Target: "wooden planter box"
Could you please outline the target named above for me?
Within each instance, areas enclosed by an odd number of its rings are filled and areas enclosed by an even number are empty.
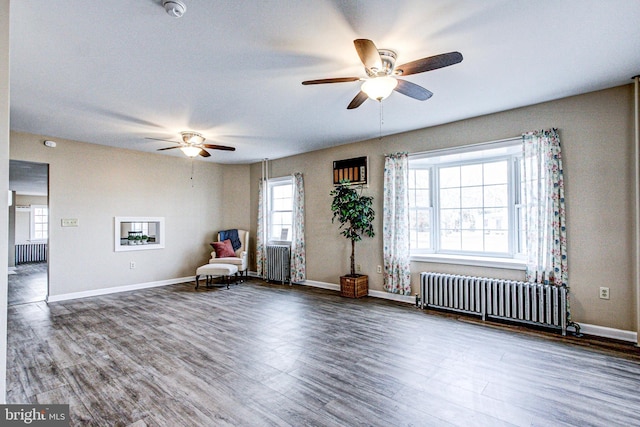
[[[356,277],[350,276],[340,276],[340,286],[341,296],[352,298],[360,298],[368,295],[368,275],[357,275]]]

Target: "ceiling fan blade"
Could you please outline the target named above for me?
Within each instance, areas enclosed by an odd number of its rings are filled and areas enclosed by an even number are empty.
[[[462,54],[458,52],[451,52],[420,59],[395,67],[395,70],[404,76],[433,70],[456,64],[463,60]]]
[[[207,150],[201,149],[201,151],[199,153],[200,156],[205,157],[209,157],[212,155],[206,151]]]
[[[355,39],[354,42],[355,48],[362,62],[368,70],[373,70],[378,71],[382,69],[382,60],[375,44],[371,40],[367,39]]]
[[[353,99],[349,105],[348,105],[347,109],[354,109],[358,107],[368,98],[367,94],[362,91],[360,91]]]
[[[236,150],[235,147],[225,146],[221,145],[207,144],[202,144],[202,146],[211,149],[221,150],[230,151],[234,151]]]
[[[172,149],[181,148],[181,146],[174,146],[176,147],[171,147],[161,148],[156,151],[159,151],[169,150]]]
[[[167,142],[175,143],[177,144],[181,144],[181,142],[164,139],[154,138],[149,137],[145,137],[145,139],[152,140]]]
[[[423,101],[429,99],[433,94],[432,92],[418,85],[408,81],[400,79],[397,79],[398,83],[394,90],[402,94],[418,100]]]
[[[303,81],[302,84],[305,85],[321,84],[334,83],[349,82],[358,81],[361,79],[358,77],[344,77],[340,78],[332,78],[313,80]]]

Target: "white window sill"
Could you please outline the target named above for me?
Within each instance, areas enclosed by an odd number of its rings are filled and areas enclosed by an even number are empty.
[[[413,262],[425,262],[451,264],[476,266],[497,268],[519,270],[526,270],[526,265],[523,260],[507,258],[487,257],[481,257],[457,255],[445,254],[417,254],[415,255],[411,255],[410,260]]]
[[[277,241],[273,240],[275,241],[270,241],[266,244],[267,246],[272,245],[278,245],[291,246],[291,241]]]

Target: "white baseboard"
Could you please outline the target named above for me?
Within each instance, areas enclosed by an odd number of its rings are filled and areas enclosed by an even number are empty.
[[[340,285],[326,282],[315,281],[311,280],[307,280],[305,281],[296,285],[308,286],[325,289],[332,290],[340,291]]]
[[[190,276],[186,277],[157,281],[107,288],[78,292],[56,295],[51,295],[47,296],[46,301],[47,303],[65,301],[74,299],[105,295],[110,294],[144,289],[163,286],[194,281],[196,276]]]
[[[580,326],[580,332],[584,334],[597,336],[600,337],[614,339],[628,342],[637,343],[637,333],[632,331],[623,330],[601,326],[577,322]],[[572,326],[567,329],[572,332],[576,330]]]
[[[415,296],[408,296],[390,293],[384,291],[370,290],[368,292],[368,296],[378,298],[413,304],[415,303]],[[324,289],[340,291],[340,285],[338,284],[317,281],[307,280],[304,282],[300,283],[300,285],[315,287]]]

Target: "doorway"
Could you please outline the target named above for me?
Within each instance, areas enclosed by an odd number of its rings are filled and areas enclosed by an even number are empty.
[[[8,301],[8,306],[45,301],[48,295],[49,199],[48,194],[49,168],[48,164],[14,160],[10,160],[9,175],[9,214]]]

